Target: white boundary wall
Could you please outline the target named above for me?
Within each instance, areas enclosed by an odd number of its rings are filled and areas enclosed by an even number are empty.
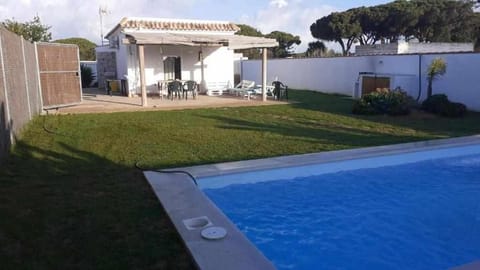
[[[274,79],[278,79],[294,89],[305,89],[330,93],[338,93],[353,96],[355,84],[359,76],[359,72],[370,72],[383,75],[387,74],[393,76],[391,88],[400,87],[407,91],[412,96],[416,99],[421,85],[422,94],[421,99],[425,99],[427,86],[426,73],[428,66],[434,58],[443,58],[447,63],[447,71],[445,75],[434,81],[433,86],[434,94],[444,93],[453,101],[463,103],[471,110],[480,111],[480,53],[452,53],[450,54],[395,55],[364,56],[352,57],[322,58],[288,59],[274,59],[268,60],[267,73],[267,82],[271,83]],[[248,60],[241,63],[242,79],[255,81],[257,83],[261,83],[261,60]]]

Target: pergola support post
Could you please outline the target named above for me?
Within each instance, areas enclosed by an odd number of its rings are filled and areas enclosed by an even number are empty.
[[[144,50],[144,46],[145,45],[141,44],[137,46],[138,48],[139,65],[140,75],[141,92],[141,96],[142,106],[146,107],[147,105],[147,97],[146,88],[145,69],[145,65]]]
[[[262,101],[266,101],[267,99],[266,91],[267,77],[267,48],[262,48]]]
[[[200,88],[200,92],[204,92],[207,93],[206,85],[205,76],[204,62],[203,49],[204,48],[200,47],[199,55],[199,59],[201,64],[201,77]]]

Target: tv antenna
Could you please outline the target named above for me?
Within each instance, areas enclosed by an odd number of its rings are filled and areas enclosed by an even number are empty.
[[[106,5],[102,5],[100,6],[99,7],[99,11],[100,25],[101,43],[102,47],[104,45],[104,41],[103,26],[103,17],[107,15],[109,13]]]

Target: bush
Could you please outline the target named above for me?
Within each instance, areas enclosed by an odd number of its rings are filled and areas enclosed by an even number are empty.
[[[369,102],[362,98],[363,99],[356,100],[353,104],[352,112],[355,114],[372,115],[377,114],[377,113],[373,107]]]
[[[423,101],[422,105],[422,109],[428,112],[430,112],[436,114],[440,114],[440,113],[447,104],[450,103],[447,96],[443,94],[437,94],[431,96],[424,101]]]
[[[90,86],[96,77],[94,76],[91,68],[87,66],[83,65],[80,65],[81,76],[82,86],[84,88],[90,87]]]
[[[463,104],[462,103],[450,102],[440,114],[443,116],[448,117],[462,117],[466,114],[467,110],[466,106]]]
[[[400,115],[406,115],[410,113],[410,109],[413,102],[413,99],[405,92],[400,89],[397,89],[392,91],[383,89],[378,89],[380,90],[365,95],[360,99],[354,102],[352,110],[353,114],[359,114],[370,115],[377,114]]]
[[[443,94],[436,94],[426,99],[422,104],[422,109],[429,112],[443,116],[448,117],[461,117],[465,115],[467,111],[466,105],[459,103],[449,101],[447,96]]]

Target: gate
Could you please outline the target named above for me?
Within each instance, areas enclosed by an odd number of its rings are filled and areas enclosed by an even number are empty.
[[[42,92],[43,104],[43,109],[72,105],[80,103],[82,99],[82,92],[80,74],[79,54],[77,45],[49,43],[37,43],[37,48],[40,80]]]
[[[377,77],[363,76],[362,79],[362,96],[370,93],[376,91],[376,89],[381,88],[385,88],[389,89],[390,87],[390,78],[388,77]]]

